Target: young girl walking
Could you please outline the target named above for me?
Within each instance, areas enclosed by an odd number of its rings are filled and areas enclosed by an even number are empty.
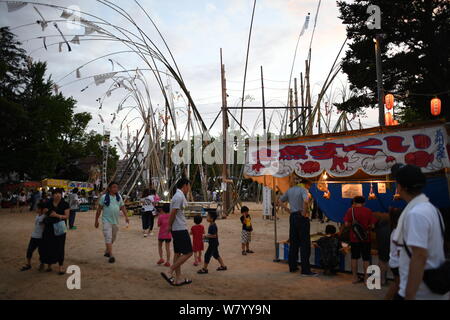
[[[158,249],[160,258],[157,263],[159,265],[163,264],[167,267],[170,267],[170,244],[172,237],[170,232],[168,231],[169,227],[169,221],[170,215],[168,211],[170,210],[158,209],[158,219],[157,223],[159,228],[158,243]],[[163,244],[165,244],[166,256],[167,257],[166,262],[163,258]]]

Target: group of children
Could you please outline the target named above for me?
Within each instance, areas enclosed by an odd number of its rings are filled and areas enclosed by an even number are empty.
[[[194,256],[194,266],[199,266],[202,262],[202,254],[205,249],[204,242],[209,243],[204,255],[203,267],[198,272],[198,274],[204,274],[208,273],[208,266],[212,257],[218,261],[221,266],[216,269],[219,271],[225,271],[227,268],[219,253],[219,245],[218,228],[216,223],[217,213],[213,212],[208,212],[206,221],[210,224],[206,233],[203,224],[203,218],[199,215],[194,217],[194,224],[191,228],[190,233],[192,237],[192,245]],[[172,237],[169,231],[169,223],[170,213],[160,209],[158,215],[158,219],[157,224],[159,228],[158,241],[159,260],[157,262],[158,265],[163,265],[170,268],[170,244]],[[241,242],[242,248],[242,255],[246,255],[249,253],[255,253],[250,249],[251,235],[253,229],[248,207],[244,206],[241,209],[241,215],[240,219],[242,226]],[[163,244],[165,244],[166,260],[164,260],[163,249]]]

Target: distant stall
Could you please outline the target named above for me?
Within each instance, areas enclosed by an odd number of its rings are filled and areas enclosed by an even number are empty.
[[[47,188],[63,188],[64,190],[68,190],[68,185],[69,181],[68,180],[56,179],[51,179],[47,178],[47,179],[42,180],[42,187]]]
[[[80,191],[83,190],[87,192],[93,191],[94,189],[94,185],[93,183],[85,182],[74,181],[70,181],[68,184],[68,188],[71,189],[78,188]]]

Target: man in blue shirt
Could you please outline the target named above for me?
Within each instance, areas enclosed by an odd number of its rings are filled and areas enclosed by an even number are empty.
[[[120,210],[123,214],[127,224],[129,224],[129,220],[123,199],[118,192],[119,188],[117,183],[111,182],[108,186],[107,192],[101,196],[96,213],[95,224],[95,228],[99,228],[99,218],[102,214],[103,232],[105,240],[106,250],[104,256],[109,258],[109,263],[114,263],[115,259],[112,253],[112,246],[117,236],[119,220]]]
[[[290,272],[294,272],[298,270],[298,252],[300,246],[301,261],[302,269],[301,274],[304,276],[316,276],[317,274],[311,271],[309,262],[311,249],[310,232],[310,222],[309,218],[310,210],[309,206],[310,202],[308,191],[312,183],[308,180],[304,179],[301,184],[296,184],[286,191],[287,192],[280,197],[280,202],[288,202],[289,204],[291,214],[290,215],[289,240],[289,257],[288,259]]]

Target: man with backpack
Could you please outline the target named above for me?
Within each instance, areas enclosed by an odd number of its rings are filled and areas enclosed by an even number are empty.
[[[445,259],[444,240],[445,227],[442,216],[439,210],[431,204],[427,196],[422,193],[426,183],[426,178],[418,166],[396,164],[391,170],[397,184],[397,189],[400,197],[408,203],[400,216],[397,227],[393,235],[393,242],[400,247],[399,268],[400,281],[399,290],[394,300],[448,300],[450,287],[450,261]]]
[[[344,217],[345,227],[350,229],[351,262],[351,266],[353,277],[353,284],[360,282],[358,278],[358,261],[362,256],[364,271],[364,283],[367,279],[367,267],[368,269],[371,253],[371,243],[370,232],[374,227],[376,220],[372,212],[369,208],[364,207],[365,199],[363,196],[356,196],[353,200],[351,209],[350,207]]]

